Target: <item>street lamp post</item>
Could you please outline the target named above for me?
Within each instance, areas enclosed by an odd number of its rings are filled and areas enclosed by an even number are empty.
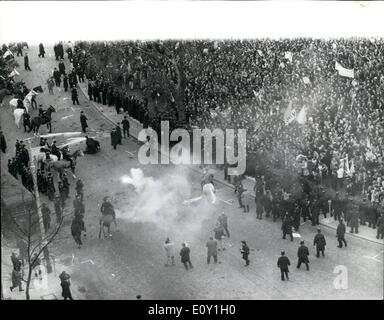
[[[45,246],[47,242],[46,243],[45,235],[45,231],[42,214],[39,193],[38,189],[36,172],[36,168],[35,164],[36,156],[33,156],[32,148],[31,143],[31,139],[28,139],[29,152],[30,160],[30,168],[33,179],[34,185],[34,191],[36,204],[37,208],[37,212],[39,220],[40,231],[42,240],[41,246]],[[44,250],[44,257],[46,261],[46,268],[48,273],[52,273],[53,272],[52,265],[51,265],[48,247],[47,245]]]

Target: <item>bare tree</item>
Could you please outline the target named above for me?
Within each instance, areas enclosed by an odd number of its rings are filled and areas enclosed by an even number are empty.
[[[26,247],[26,255],[25,259],[26,261],[25,265],[28,269],[27,274],[27,278],[23,279],[26,283],[26,299],[30,301],[30,286],[32,278],[32,274],[41,256],[47,254],[48,246],[54,241],[60,230],[63,224],[63,216],[54,227],[46,228],[45,236],[42,238],[38,230],[40,221],[37,216],[35,208],[31,207],[27,208],[24,205],[24,211],[26,220],[25,223],[21,223],[13,217],[11,218],[12,232],[15,236],[17,240],[22,241]]]

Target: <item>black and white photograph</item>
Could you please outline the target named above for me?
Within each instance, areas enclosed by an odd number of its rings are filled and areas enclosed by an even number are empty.
[[[0,93],[1,209],[1,300],[134,300],[158,301],[145,310],[146,316],[167,315],[172,319],[189,314],[235,316],[235,302],[242,300],[383,300],[384,217],[384,1],[0,1]],[[204,304],[191,307],[172,307],[171,300],[207,300]],[[221,307],[209,302],[221,300]]]

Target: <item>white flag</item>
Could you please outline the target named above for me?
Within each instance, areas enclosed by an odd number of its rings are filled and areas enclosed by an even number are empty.
[[[306,84],[310,84],[311,83],[309,78],[307,77],[303,77],[303,82]]]
[[[335,69],[338,70],[340,76],[348,77],[350,78],[354,78],[354,69],[348,69],[343,67],[337,62],[335,62]]]
[[[285,59],[288,59],[291,63],[293,58],[293,53],[288,51],[289,52],[285,52]]]
[[[262,51],[258,49],[257,51],[260,56],[263,56],[263,52]]]
[[[204,48],[206,49],[203,49],[203,53],[206,54],[208,54],[208,48]]]
[[[8,49],[4,54],[3,57],[5,59],[9,56],[14,57],[13,53]]]

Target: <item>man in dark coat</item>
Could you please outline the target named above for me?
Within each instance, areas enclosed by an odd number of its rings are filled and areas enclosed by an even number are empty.
[[[68,178],[66,174],[67,173],[63,173],[62,177],[62,181],[65,194],[67,200],[69,198],[70,186],[70,182],[69,184]]]
[[[86,230],[83,219],[81,215],[75,215],[71,225],[71,233],[74,239],[76,244],[77,244],[79,249],[80,249],[82,244],[81,237],[82,231],[86,232]]]
[[[122,145],[122,129],[121,131],[120,123],[117,123],[116,129],[118,141],[118,144]]]
[[[321,232],[321,229],[318,229],[318,233],[315,235],[314,239],[314,243],[313,243],[316,247],[316,253],[317,251],[316,257],[320,257],[320,253],[321,251],[323,258],[324,256],[324,252],[326,244],[326,241],[324,236]]]
[[[101,103],[100,94],[100,89],[99,84],[100,83],[96,82],[93,87],[92,90],[93,97],[95,102],[100,103]]]
[[[44,228],[46,232],[48,231],[50,227],[51,217],[50,218],[51,213],[50,209],[47,207],[45,203],[42,203],[42,207],[41,209],[43,220]]]
[[[30,120],[30,116],[27,112],[26,109],[23,114],[23,122],[24,132],[27,132],[27,128],[28,126],[28,131],[29,131],[31,127]]]
[[[73,300],[70,289],[70,281],[68,280],[64,281],[61,281],[62,293],[62,295],[64,299],[65,300],[70,299],[68,300]]]
[[[283,235],[282,239],[286,240],[286,236],[287,234],[291,236],[290,237],[291,241],[293,241],[292,226],[291,220],[287,213],[283,220],[282,226],[281,229],[283,231]]]
[[[66,51],[68,56],[69,62],[72,63],[73,53],[72,48],[70,47],[68,47]]]
[[[47,182],[47,186],[48,196],[49,200],[53,201],[56,190],[54,185],[53,178],[51,173],[48,173]]]
[[[306,270],[309,271],[309,258],[308,260],[309,253],[308,246],[307,248],[304,244],[304,240],[300,242],[300,248],[299,246],[297,255],[298,257],[298,261],[297,268],[299,269],[301,265],[301,263],[305,263],[306,267]]]
[[[83,111],[81,111],[80,115],[80,119],[82,130],[85,134],[86,132],[86,128],[88,127],[87,123],[87,119],[88,120],[86,116],[85,116]]]
[[[31,71],[29,64],[29,58],[27,53],[25,53],[24,60],[24,64],[25,70],[30,71]]]
[[[340,219],[339,224],[337,228],[336,233],[337,239],[339,243],[338,247],[341,248],[343,247],[343,242],[346,248],[347,247],[347,243],[345,239],[345,236],[346,228],[345,224],[344,224],[342,219]]]
[[[211,257],[213,257],[215,265],[217,262],[217,251],[218,253],[217,246],[218,244],[216,240],[213,239],[213,237],[210,237],[209,241],[207,241],[206,246],[208,251],[207,254],[207,264],[209,264],[211,259]]]
[[[188,264],[190,269],[194,268],[193,267],[193,266],[190,259],[190,250],[186,245],[185,243],[182,243],[182,248],[180,252],[181,260],[181,261],[184,265],[186,270],[188,271]]]
[[[78,98],[78,92],[75,86],[73,86],[71,90],[71,95],[73,103],[73,105],[75,105],[75,101],[79,106],[80,104]]]
[[[230,238],[230,234],[228,228],[228,219],[227,215],[223,212],[222,213],[218,218],[218,221],[220,224],[224,229],[228,238]]]
[[[107,101],[108,89],[106,85],[104,85],[101,93],[102,97],[102,104],[105,105],[107,104]]]
[[[54,68],[53,75],[55,81],[55,85],[58,87],[60,87],[61,83],[61,75],[59,70],[56,69],[58,68]]]
[[[3,134],[3,131],[0,130],[0,148],[3,153],[6,153],[7,146],[5,138]]]
[[[130,124],[128,118],[127,120],[127,116],[124,116],[124,120],[121,121],[123,122],[121,122],[123,126],[123,132],[124,138],[129,138],[129,134]]]
[[[23,53],[22,48],[23,48],[21,43],[17,43],[17,56],[21,55],[22,57],[23,55]]]
[[[66,73],[64,73],[63,80],[63,84],[65,92],[66,92],[68,91],[69,81],[68,77]]]
[[[111,145],[112,145],[115,150],[116,148],[116,147],[119,141],[117,134],[117,132],[115,128],[113,128],[110,135],[111,135]]]
[[[44,47],[42,43],[40,43],[39,46],[39,53],[38,57],[40,57],[44,58],[45,52],[45,51]]]
[[[82,212],[86,210],[84,210],[84,206],[82,202],[81,196],[80,194],[76,194],[74,201],[73,199],[74,214],[75,216],[79,215],[83,215],[84,212]]]
[[[358,232],[359,220],[359,211],[354,208],[353,207],[351,214],[350,225],[349,223],[350,229],[351,227],[350,233],[354,233],[355,231],[356,235],[359,231]]]
[[[15,270],[15,268],[12,272],[12,286],[10,288],[11,292],[14,288],[19,287],[19,291],[25,291],[22,288],[22,277],[21,270]]]
[[[58,46],[56,43],[53,48],[54,49],[55,59],[58,60],[59,60]]]
[[[240,251],[242,255],[242,259],[245,260],[245,266],[249,266],[250,262],[250,260],[248,259],[250,251],[248,246],[246,242],[247,241],[241,241],[242,245],[242,249],[241,247]]]
[[[64,60],[60,60],[59,64],[58,64],[60,76],[62,74],[65,74],[65,65],[63,61]]]
[[[277,267],[280,268],[281,274],[281,280],[284,281],[285,281],[284,274],[287,280],[289,280],[288,274],[289,272],[290,261],[288,257],[285,256],[285,252],[283,250],[281,253],[281,258],[280,256],[277,262]]]
[[[93,154],[97,153],[100,149],[100,145],[98,141],[93,139],[94,138],[88,138],[90,137],[86,136],[86,145],[87,147],[85,153],[89,154]]]
[[[343,202],[339,197],[339,193],[337,191],[334,200],[332,201],[333,211],[334,220],[337,221],[341,219],[342,218]]]
[[[56,217],[56,222],[59,224],[63,216],[62,208],[61,204],[61,200],[59,195],[56,195],[54,201],[54,205]]]
[[[57,46],[58,57],[61,59],[64,59],[64,51],[62,43],[60,42]]]

